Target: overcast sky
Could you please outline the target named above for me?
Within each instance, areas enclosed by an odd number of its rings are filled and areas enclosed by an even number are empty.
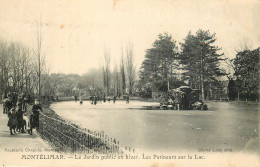
[[[252,50],[260,46],[260,33],[259,29],[260,25],[260,0],[204,0],[196,1],[192,0],[188,1],[182,0],[81,0],[83,1],[72,0],[28,1],[22,1],[2,0],[0,3],[0,38],[9,41],[13,41],[20,42],[29,47],[35,47],[36,42],[35,29],[35,21],[41,17],[43,25],[42,29],[43,33],[43,51],[51,68],[51,72],[74,73],[83,74],[91,68],[97,67],[101,65],[103,53],[105,47],[110,48],[112,60],[111,63],[118,63],[121,55],[121,48],[130,42],[134,44],[135,61],[138,69],[144,58],[145,50],[151,47],[154,41],[159,33],[169,32],[177,42],[182,42],[189,31],[195,33],[198,29],[209,30],[216,33],[217,40],[216,45],[220,46],[226,56],[233,58],[235,55],[235,50],[241,48],[246,42]]]

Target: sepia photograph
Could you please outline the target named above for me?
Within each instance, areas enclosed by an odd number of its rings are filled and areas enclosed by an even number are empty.
[[[254,0],[90,0],[47,0],[43,1],[39,0],[0,0],[0,151],[0,167],[19,166],[112,166],[173,167],[207,166],[218,167],[260,167],[260,141],[259,137],[260,119],[260,30],[260,0]]]

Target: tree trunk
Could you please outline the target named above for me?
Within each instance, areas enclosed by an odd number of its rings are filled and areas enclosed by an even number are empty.
[[[201,88],[202,96],[201,96],[203,101],[204,100],[205,100],[204,84],[204,80],[203,71],[204,73],[203,64],[203,60],[202,47],[201,49],[201,63],[200,61],[201,65],[200,63],[201,67],[201,72],[200,70],[201,74]]]
[[[209,88],[210,94],[209,99],[212,99],[212,93],[213,95],[212,90],[212,84],[210,82],[210,90]]]
[[[201,82],[201,90],[202,96],[201,96],[203,101],[204,99],[205,101],[205,95],[204,86],[203,75],[201,73],[201,79],[202,77]]]

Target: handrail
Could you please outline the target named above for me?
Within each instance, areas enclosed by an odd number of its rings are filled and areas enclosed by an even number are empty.
[[[69,138],[77,143],[82,147],[83,147],[91,152],[93,152],[93,153],[95,152],[89,149],[83,145],[80,144],[80,143],[69,136],[68,136],[65,134],[61,132],[60,135],[61,133],[62,135],[67,137],[68,138]],[[55,139],[61,143],[62,143],[62,145],[66,146],[67,148],[67,146],[55,137],[47,131],[45,131]],[[59,132],[61,131],[58,131],[56,128],[52,127],[53,129]],[[49,126],[51,125],[46,125]]]
[[[84,131],[80,129],[73,125],[66,122],[64,122],[60,120],[56,119],[52,117],[50,117],[46,115],[41,112],[40,113],[40,114],[48,118],[62,123],[70,126],[74,128],[83,133],[85,133],[95,138],[99,138],[98,137],[86,131]],[[117,146],[116,144],[108,140],[110,143],[111,144]]]
[[[96,149],[101,148],[110,148],[109,150],[103,150],[103,154],[104,152],[105,151],[107,153],[111,151],[114,153],[116,152],[119,153],[123,153],[126,151],[128,151],[127,148],[125,149],[119,147],[119,141],[117,145],[117,143],[115,139],[114,138],[113,142],[111,137],[111,141],[106,135],[104,139],[104,132],[101,136],[101,133],[93,134],[89,133],[85,128],[85,131],[77,127],[76,126],[61,120],[48,116],[47,115],[40,112],[40,115],[43,116],[44,121],[40,121],[39,123],[46,126],[50,127],[56,132],[58,132],[58,134],[64,136],[66,139],[71,141],[77,145],[76,147],[79,147],[91,153],[99,152],[101,151],[94,151],[96,147]],[[54,126],[52,126],[47,123],[49,121],[51,121],[51,125],[52,123],[56,124],[55,123],[61,124],[61,126],[68,126],[76,130],[76,133],[81,133],[88,136],[88,140],[90,136],[90,141],[88,141],[88,144],[92,143],[96,143],[92,146],[94,146],[93,150],[89,149],[86,145],[82,144],[78,140],[73,138],[73,137],[67,135],[66,133],[62,132]],[[69,148],[69,146],[66,146],[62,141],[58,139],[49,132],[49,131],[42,128],[42,132],[45,133],[45,132],[55,140],[60,142],[59,143],[67,148]],[[45,138],[49,138],[47,137],[42,134]],[[73,148],[69,150],[73,150],[74,152],[74,148]],[[72,147],[75,147],[74,144]],[[83,138],[84,140],[85,142],[85,138]],[[94,145],[97,144],[99,145]]]

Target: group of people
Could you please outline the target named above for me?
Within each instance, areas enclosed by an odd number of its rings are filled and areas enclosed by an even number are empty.
[[[6,115],[7,113],[11,108],[11,107],[15,107],[20,106],[22,107],[22,110],[26,110],[26,108],[30,98],[30,95],[28,94],[22,93],[18,94],[17,92],[13,92],[9,91],[8,93],[4,92],[4,94],[2,96],[2,101],[4,109],[3,111]]]
[[[32,135],[32,131],[34,128],[38,129],[39,125],[39,110],[43,111],[42,110],[42,108],[40,104],[38,99],[35,99],[35,101],[32,107],[32,110],[30,111],[29,112],[27,108],[30,96],[23,93],[19,94],[15,92],[11,92],[7,93],[5,92],[2,96],[3,109],[3,113],[8,115],[8,121],[7,126],[9,127],[10,131],[10,135],[18,134],[15,132],[26,133],[26,129],[30,135]]]
[[[110,97],[105,98],[107,97],[104,95],[103,98],[101,98],[98,96],[93,95],[95,96],[90,96],[90,101],[92,105],[96,105],[98,101],[102,102],[103,100],[104,104],[107,100],[110,104],[111,99],[110,98]],[[80,102],[80,104],[83,104],[83,94],[81,94],[79,98]],[[127,105],[129,102],[129,96],[127,95],[126,94],[125,98]],[[113,103],[116,103],[117,97],[118,96],[113,96]],[[78,98],[78,96],[76,95],[74,95],[75,102],[77,102]]]

